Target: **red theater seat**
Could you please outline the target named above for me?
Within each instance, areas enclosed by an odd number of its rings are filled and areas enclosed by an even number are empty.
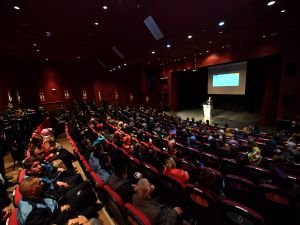
[[[15,208],[12,213],[10,217],[6,220],[6,225],[18,225],[17,216],[18,209],[16,208]]]
[[[127,220],[124,213],[124,206],[123,202],[121,198],[109,185],[105,185],[104,188],[104,194],[103,199],[105,203],[105,205],[109,212],[112,217],[117,221],[119,225],[127,225]]]
[[[19,190],[19,186],[17,186],[13,193],[13,204],[16,209],[18,206],[18,204],[22,198],[22,196]]]
[[[21,169],[18,175],[17,181],[19,185],[21,183],[23,179],[26,172],[26,169]]]
[[[219,219],[218,214],[218,202],[216,198],[212,195],[206,191],[200,188],[197,188],[192,185],[186,185],[184,189],[185,196],[186,202],[186,206],[185,208],[189,216],[190,216],[200,224],[213,225],[217,225],[219,221],[217,220]]]
[[[235,202],[228,200],[224,200],[222,204],[222,217],[223,225],[265,225],[264,219],[255,211],[245,206]]]
[[[151,223],[145,215],[135,207],[131,204],[130,203],[126,203],[125,206],[125,212],[127,216],[128,223],[131,225],[151,225]]]

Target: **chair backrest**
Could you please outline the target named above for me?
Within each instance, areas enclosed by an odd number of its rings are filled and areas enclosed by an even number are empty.
[[[271,172],[268,170],[258,166],[252,165],[246,165],[243,169],[245,176],[250,179],[255,183],[257,184],[261,183],[265,183],[267,181],[271,179]]]
[[[219,169],[220,167],[219,162],[219,158],[217,156],[206,152],[202,152],[201,154],[200,152],[200,156],[204,163],[206,167],[210,167],[215,169]]]
[[[223,174],[238,174],[238,172],[240,168],[236,160],[234,159],[226,158],[222,158],[220,162],[221,166],[221,170]]]
[[[177,178],[170,175],[164,174],[162,174],[161,177],[161,185],[162,197],[164,198],[168,205],[177,206],[179,206],[183,204],[184,195],[183,197],[184,184],[178,179]]]
[[[105,205],[109,212],[112,217],[115,218],[119,225],[127,225],[127,220],[124,213],[124,206],[123,202],[121,198],[109,185],[105,185],[104,188],[104,192],[103,199],[105,203]]]
[[[218,213],[218,200],[210,193],[203,189],[194,187],[194,186],[189,184],[184,187],[184,190],[186,202],[186,209],[189,215],[200,224],[202,223],[205,224],[209,225],[218,224],[218,218],[219,220]]]
[[[22,179],[23,181],[24,176],[26,173],[26,169],[21,169],[18,175],[17,181],[19,185],[20,183],[21,185]]]
[[[255,195],[255,185],[252,181],[242,177],[228,174],[224,178],[225,186],[224,190],[226,198],[240,202],[246,205],[253,203]]]
[[[15,208],[12,212],[11,216],[6,220],[6,225],[18,225],[17,217],[18,209],[19,208]]]
[[[137,172],[141,172],[141,164],[140,160],[135,157],[131,155],[127,155],[126,159],[128,168],[128,176],[132,177],[134,173]]]
[[[182,159],[178,159],[177,163],[177,167],[182,169],[188,172],[189,176],[189,180],[192,181],[195,179],[197,172],[196,166],[190,162],[186,160]]]
[[[224,200],[222,204],[222,217],[223,225],[265,225],[264,219],[262,218],[260,214],[253,210],[245,206],[230,200]]]
[[[141,171],[143,175],[143,177],[147,178],[150,182],[151,183],[155,185],[156,187],[159,183],[160,185],[160,174],[158,170],[156,168],[149,164],[145,163],[143,163],[141,167]]]
[[[128,223],[131,225],[151,225],[151,223],[145,215],[139,210],[130,203],[126,203],[125,206],[125,212],[127,216]]]
[[[13,204],[16,209],[18,206],[18,204],[22,198],[22,196],[19,190],[19,186],[17,186],[15,190],[13,192]]]
[[[296,210],[295,204],[296,198],[293,194],[286,191],[276,186],[268,184],[260,184],[257,189],[257,202],[259,203],[258,207],[261,213],[266,219],[268,223],[273,225],[288,224],[292,225],[295,224],[300,224],[296,222],[297,218],[296,214],[300,214]]]

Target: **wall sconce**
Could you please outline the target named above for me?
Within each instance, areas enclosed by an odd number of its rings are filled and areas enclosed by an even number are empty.
[[[98,91],[98,97],[100,103],[102,99],[101,93],[102,92]]]
[[[64,90],[64,93],[65,99],[69,99],[69,94],[68,90]]]
[[[133,101],[134,98],[132,92],[129,97],[130,97],[130,101]]]
[[[41,92],[39,93],[40,99],[40,101],[43,102],[45,101],[45,97],[43,92]]]
[[[51,89],[51,94],[54,95],[56,95],[56,89],[54,88]]]
[[[87,93],[85,89],[83,90],[82,91],[83,99],[87,99]]]
[[[115,100],[118,100],[119,96],[118,97],[118,93],[119,92],[115,91]]]
[[[149,101],[149,97],[147,95],[145,99],[146,101],[147,104]]]
[[[17,89],[16,93],[18,102],[20,103],[21,102],[21,98],[19,93]]]
[[[11,102],[12,102],[12,97],[10,91],[8,89],[8,101]]]

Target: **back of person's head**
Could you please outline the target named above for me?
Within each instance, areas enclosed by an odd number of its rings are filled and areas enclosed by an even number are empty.
[[[40,163],[40,161],[37,157],[33,156],[31,156],[27,158],[23,161],[23,167],[28,170],[30,170],[34,162],[39,161]]]
[[[136,192],[139,198],[146,200],[146,199],[150,199],[151,197],[151,185],[149,181],[145,178],[143,178],[139,180],[136,185]]]
[[[119,177],[124,177],[124,175],[127,175],[127,168],[126,164],[123,159],[119,157],[115,157],[112,162],[112,163],[114,170],[116,176]]]
[[[202,170],[199,175],[198,180],[200,185],[208,188],[213,188],[215,185],[216,180],[216,176],[213,170],[207,168],[203,170]]]
[[[109,155],[107,154],[102,154],[99,161],[102,168],[107,168],[111,166],[111,159]]]
[[[32,193],[31,192],[32,188],[39,179],[35,177],[29,177],[23,180],[22,181],[19,187],[19,190],[21,194],[24,197],[22,198],[30,197]]]
[[[173,168],[176,168],[176,163],[174,159],[175,158],[169,157],[166,161],[166,165],[165,165],[167,170],[169,170]]]

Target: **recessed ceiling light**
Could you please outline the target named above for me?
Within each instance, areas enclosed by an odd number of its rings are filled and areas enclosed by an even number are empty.
[[[212,41],[209,41],[209,44],[212,44]]]
[[[121,68],[120,64],[119,66],[118,64],[118,68]]]
[[[283,9],[282,8],[281,13],[285,13],[286,11],[287,10]]]
[[[157,52],[153,51],[152,50],[151,54],[155,54]]]
[[[117,69],[113,68],[113,72],[114,71]]]
[[[263,38],[266,38],[266,35],[262,35]]]
[[[40,52],[40,50],[38,49],[36,49],[36,52]]]
[[[48,58],[45,58],[45,61],[48,61]]]
[[[222,48],[223,49],[226,47],[223,45]]]
[[[33,43],[33,46],[36,47],[38,45],[35,43]]]
[[[105,10],[109,9],[108,8],[105,4],[102,8]]]
[[[20,10],[20,8],[21,7],[17,6],[12,7],[16,10]]]
[[[169,44],[166,45],[167,48],[171,48],[171,45]]]
[[[270,1],[266,4],[269,6],[271,6],[275,4],[277,2],[275,1]]]
[[[222,34],[224,32],[220,31],[219,30],[219,34]]]
[[[206,53],[209,53],[211,51],[207,50],[206,49]]]
[[[94,25],[97,26],[100,24],[98,22],[94,22]]]
[[[113,72],[112,71],[110,68],[109,72]]]
[[[220,26],[224,26],[225,24],[225,22],[224,21],[220,21],[218,25]]]
[[[187,38],[190,39],[194,36],[191,35],[188,35]]]
[[[125,63],[122,65],[127,66],[127,64]]]
[[[82,57],[78,56],[77,55],[77,59],[80,59]]]

